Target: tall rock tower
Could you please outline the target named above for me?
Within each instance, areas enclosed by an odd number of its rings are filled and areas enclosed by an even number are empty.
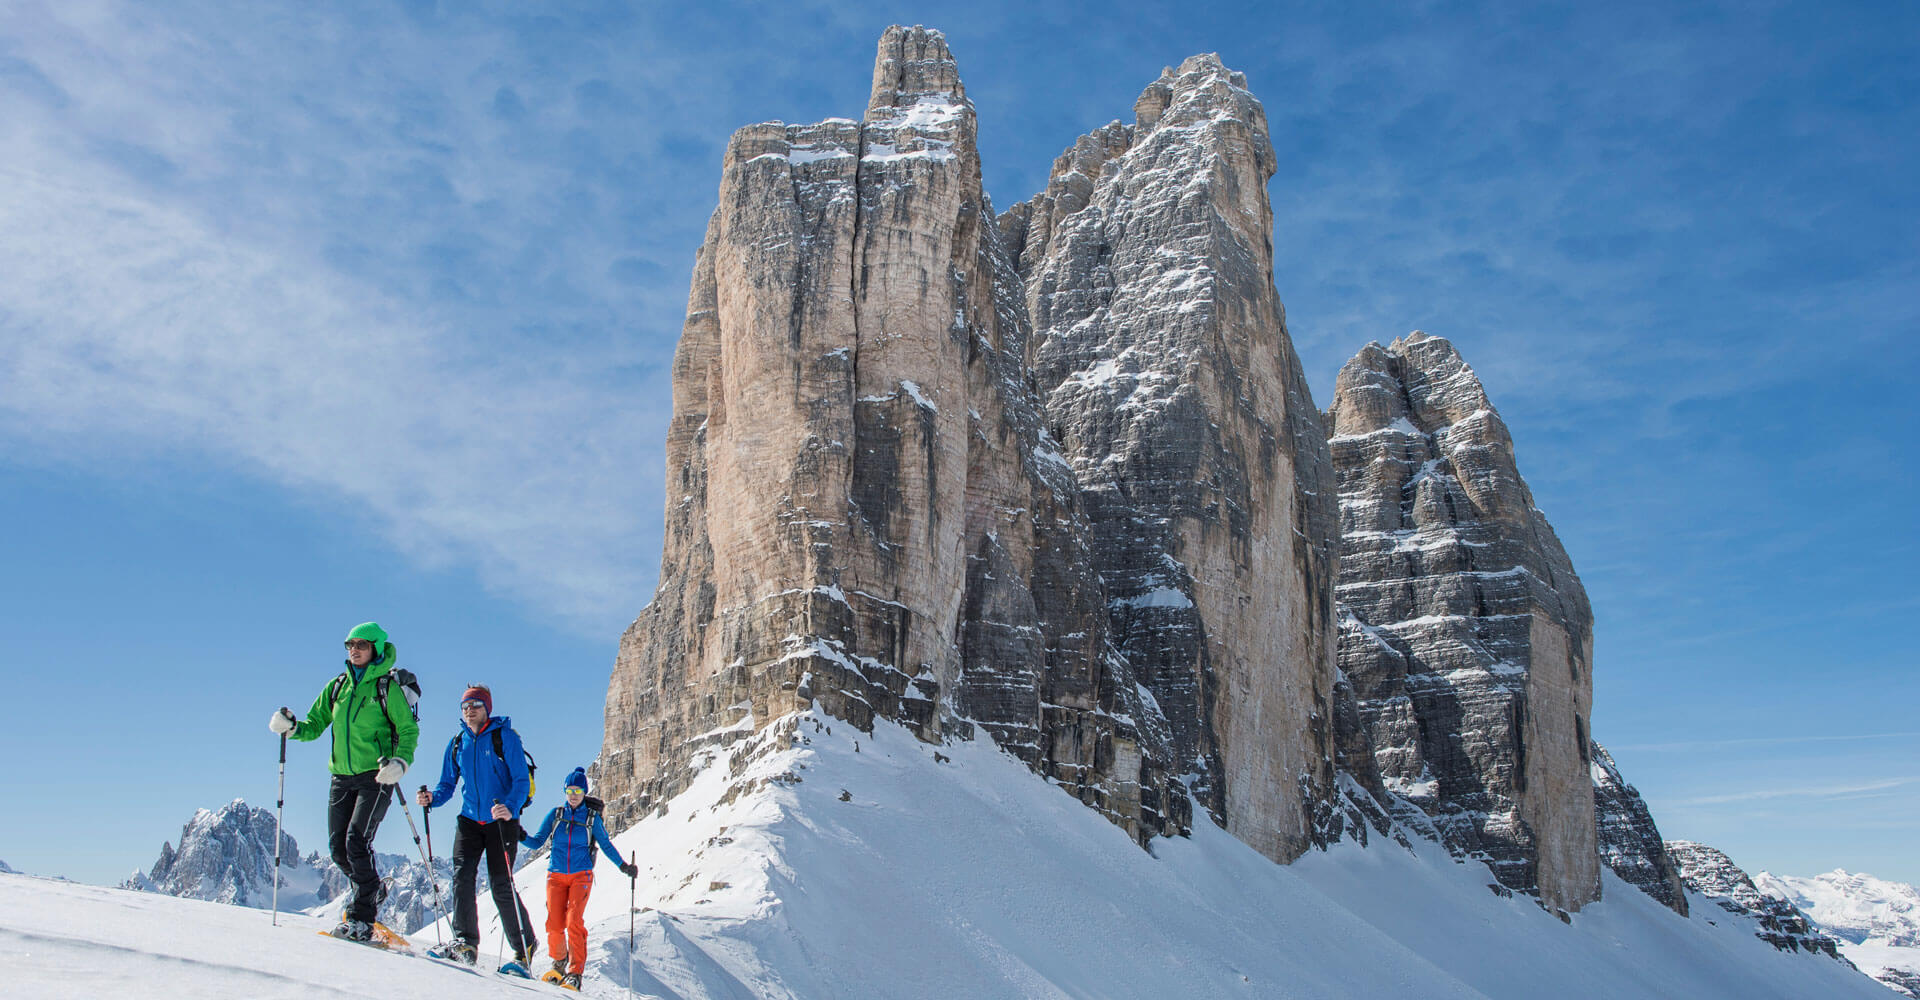
[[[1592,618],[1586,595],[1559,541],[1519,475],[1507,430],[1475,375],[1448,341],[1416,332],[1384,348],[1371,343],[1342,368],[1328,416],[1342,527],[1339,660],[1357,701],[1360,729],[1342,755],[1362,781],[1402,796],[1425,809],[1455,853],[1484,860],[1506,887],[1536,893],[1544,905],[1571,911],[1600,896],[1590,738]]]
[[[699,253],[675,368],[662,584],[624,637],[610,687],[598,778],[616,823],[630,821],[681,789],[705,753],[809,704],[860,727],[891,718],[930,740],[984,733],[1140,839],[1187,830],[1196,799],[1235,834],[1277,860],[1290,860],[1321,835],[1331,814],[1334,506],[1328,449],[1273,292],[1267,179],[1274,164],[1260,105],[1215,57],[1196,57],[1147,88],[1133,126],[1111,125],[1064,156],[1045,195],[997,220],[981,186],[973,109],[940,33],[896,26],[881,38],[865,119],[747,126],[728,143],[718,206]]]
[[[1191,814],[1183,791],[1170,782],[1167,724],[1106,639],[1105,602],[1072,478],[1047,438],[1023,369],[1030,334],[1020,287],[981,186],[973,110],[942,35],[932,30],[892,27],[881,40],[865,120],[747,126],[727,148],[719,203],[697,258],[686,323],[675,361],[666,540],[660,588],[624,637],[610,687],[600,775],[616,819],[627,820],[684,787],[697,753],[810,704],[865,728],[877,716],[904,722],[928,740],[986,728],[1003,746],[1140,837],[1181,830]]]
[[[1096,564],[1108,588],[1112,639],[1140,676],[1172,726],[1175,760],[1196,798],[1233,834],[1275,860],[1291,861],[1323,833],[1332,786],[1333,584],[1336,513],[1325,436],[1289,338],[1273,279],[1272,214],[1265,187],[1276,165],[1263,107],[1217,56],[1202,54],[1164,72],[1135,102],[1135,124],[1114,123],[1082,138],[1056,161],[1046,191],[1001,220],[1018,257],[1034,328],[1031,365],[1046,416],[1079,485],[1092,531]]]

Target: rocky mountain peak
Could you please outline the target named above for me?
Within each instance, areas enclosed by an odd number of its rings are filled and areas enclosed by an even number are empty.
[[[1592,614],[1572,564],[1520,476],[1508,431],[1473,371],[1449,341],[1416,331],[1385,347],[1370,343],[1341,369],[1327,421],[1340,501],[1340,665],[1357,701],[1358,730],[1342,734],[1343,763],[1366,787],[1402,796],[1427,811],[1454,852],[1486,861],[1505,887],[1539,894],[1542,904],[1570,910],[1598,897],[1600,885],[1590,739]]]
[[[271,811],[252,808],[238,798],[217,810],[199,809],[181,830],[178,849],[170,842],[164,843],[156,862],[147,873],[135,873],[125,887],[246,906],[267,906],[273,890],[275,816]],[[281,833],[280,854],[283,859],[298,861],[298,848],[291,836]]]
[[[907,107],[932,101],[957,104],[966,102],[965,89],[960,77],[957,64],[942,32],[917,25],[910,27],[896,25],[888,28],[879,41],[868,108],[869,115],[886,108]]]
[[[1753,876],[1754,885],[1762,892],[1790,900],[1815,920],[1821,929],[1856,944],[1871,942],[1897,948],[1920,949],[1920,891],[1911,885],[1838,869],[1824,874],[1805,878],[1761,872]]]
[[[1218,821],[1272,858],[1288,860],[1325,834],[1330,811],[1331,583],[1334,515],[1324,435],[1288,336],[1272,273],[1272,217],[1265,186],[1275,164],[1260,105],[1215,56],[1198,56],[1151,84],[1137,104],[1135,125],[1111,124],[1081,138],[1056,160],[1046,190],[1000,220],[1023,279],[1034,330],[1031,369],[1052,434],[1074,474],[1088,516],[1115,642],[1168,719],[1176,769],[1195,775],[1188,786]]]
[[[1165,68],[1158,79],[1144,89],[1134,106],[1137,127],[1144,132],[1163,127],[1174,128],[1190,127],[1205,122],[1235,121],[1252,129],[1264,144],[1267,139],[1267,126],[1263,106],[1250,92],[1244,75],[1225,66],[1216,53],[1205,53],[1189,57],[1177,68]],[[1266,161],[1272,163],[1272,151],[1269,144],[1266,149]]]
[[[237,799],[217,810],[199,809],[182,829],[178,848],[166,841],[152,867],[145,872],[136,871],[119,887],[254,908],[268,908],[273,901],[275,815]],[[281,832],[279,906],[284,910],[336,917],[343,907],[351,882],[331,860],[315,853],[302,857],[292,835]],[[377,918],[389,926],[409,933],[435,919],[433,887],[425,864],[398,854],[377,854],[377,864],[390,890]],[[443,857],[435,859],[441,888],[444,893],[451,877],[451,861]]]
[[[1759,927],[1755,935],[1783,951],[1804,951],[1834,958],[1851,966],[1851,962],[1840,956],[1836,939],[1821,932],[1810,918],[1789,900],[1762,892],[1751,877],[1725,853],[1713,847],[1695,842],[1681,840],[1666,842],[1666,848],[1687,888],[1711,899],[1722,909],[1730,913],[1754,919]]]

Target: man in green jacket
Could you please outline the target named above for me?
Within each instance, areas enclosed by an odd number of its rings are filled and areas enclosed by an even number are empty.
[[[388,806],[390,793],[414,758],[419,729],[411,703],[419,690],[411,675],[396,668],[397,652],[379,623],[369,622],[354,627],[346,637],[347,669],[327,683],[303,720],[297,720],[289,708],[281,706],[270,719],[270,731],[304,741],[316,740],[331,727],[329,837],[332,860],[351,880],[354,888],[334,936],[369,941],[382,892],[371,843]]]

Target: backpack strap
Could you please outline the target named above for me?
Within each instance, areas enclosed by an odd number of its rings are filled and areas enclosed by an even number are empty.
[[[392,676],[391,671],[377,678],[375,694],[377,703],[381,709],[383,718],[387,721],[390,731],[390,752],[397,750],[398,737],[396,724],[392,721],[387,702],[387,696]]]

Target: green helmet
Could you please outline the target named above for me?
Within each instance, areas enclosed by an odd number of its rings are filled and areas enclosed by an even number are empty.
[[[388,633],[376,622],[367,622],[356,626],[347,634],[347,639],[365,639],[371,641],[377,649],[388,640]]]

